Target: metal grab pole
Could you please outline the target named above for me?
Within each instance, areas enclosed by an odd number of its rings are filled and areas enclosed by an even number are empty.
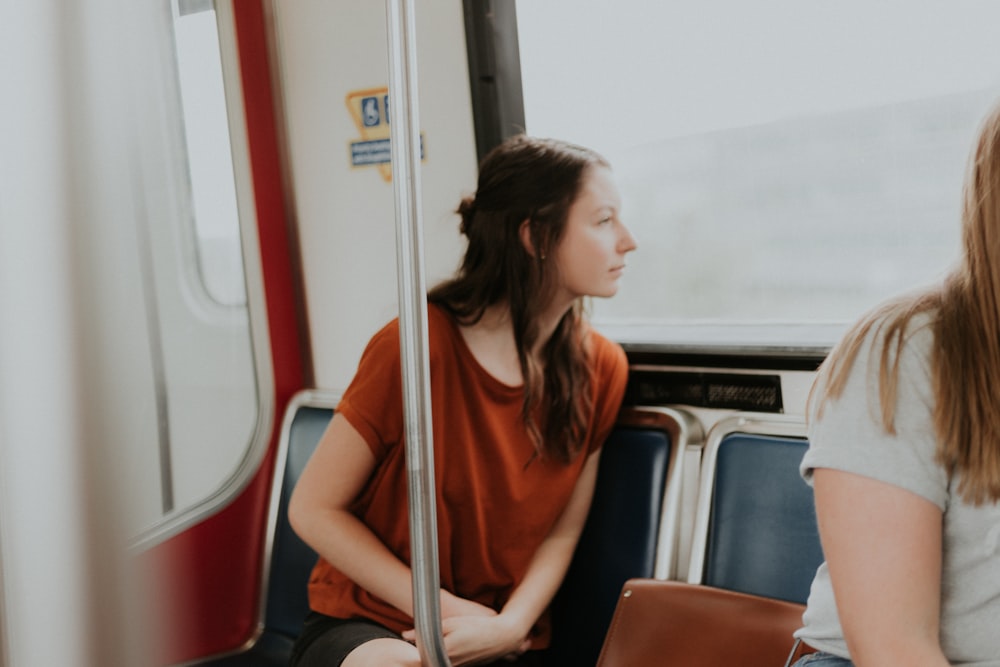
[[[420,178],[420,150],[414,10],[413,0],[386,0],[389,61],[389,96],[392,106],[392,121],[390,125],[392,172],[396,217],[400,336],[408,490],[414,615],[418,646],[423,664],[433,667],[452,667],[445,651],[441,627],[434,468],[427,333],[427,306],[423,267],[422,216]]]

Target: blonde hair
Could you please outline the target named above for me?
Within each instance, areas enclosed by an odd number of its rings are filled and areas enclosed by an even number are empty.
[[[856,324],[824,362],[814,387],[820,414],[825,403],[841,395],[862,344],[873,331],[872,349],[882,345],[878,361],[878,384],[882,423],[887,432],[894,434],[899,375],[899,358],[915,315],[929,313],[934,334],[934,345],[931,358],[933,389],[936,398],[933,419],[937,440],[936,461],[958,478],[958,492],[965,501],[978,505],[1000,499],[1000,104],[985,119],[965,178],[962,214],[963,253],[960,264],[937,286],[916,295],[898,299],[872,311]]]

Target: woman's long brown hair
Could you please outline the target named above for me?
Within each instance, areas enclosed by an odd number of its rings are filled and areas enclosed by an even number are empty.
[[[900,352],[912,330],[911,321],[919,313],[930,313],[934,336],[932,363],[933,388],[936,399],[933,418],[937,439],[936,461],[957,477],[959,494],[967,502],[978,504],[1000,501],[1000,104],[985,119],[965,180],[962,213],[963,256],[960,263],[939,286],[913,296],[893,301],[869,313],[845,337],[824,363],[816,384],[820,405],[841,395],[861,345],[874,330],[873,348],[880,344],[879,369],[879,397],[883,427],[893,434],[898,389]]]
[[[580,451],[592,408],[591,386],[586,354],[582,304],[579,300],[568,310],[541,351],[541,365],[531,353],[540,338],[538,318],[554,296],[558,277],[551,257],[563,234],[571,205],[579,193],[584,175],[591,165],[607,166],[607,162],[593,151],[563,142],[520,135],[501,143],[481,161],[476,196],[463,199],[458,210],[462,218],[460,230],[468,238],[468,246],[457,275],[430,290],[427,301],[440,305],[464,325],[477,323],[488,307],[503,303],[509,308],[524,385],[522,419],[540,455],[559,462],[572,461]],[[519,232],[523,222],[528,221],[533,252],[529,253]]]

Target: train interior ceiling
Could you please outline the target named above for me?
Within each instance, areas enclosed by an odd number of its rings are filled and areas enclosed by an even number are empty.
[[[392,179],[386,5],[338,0],[101,0],[73,7],[45,0],[8,8],[2,27],[5,136],[0,197],[0,665],[281,664],[302,618],[309,554],[289,531],[283,512],[290,485],[348,383],[369,336],[398,313],[396,218]],[[595,328],[624,346],[631,366],[625,406],[609,445],[585,536],[554,608],[564,619],[564,647],[564,664],[594,664],[623,582],[634,577],[689,581],[803,604],[819,552],[809,489],[796,473],[805,444],[806,399],[818,367],[850,322],[881,300],[941,276],[958,255],[960,184],[976,124],[1000,89],[992,29],[1000,19],[997,3],[969,1],[966,6],[800,2],[612,3],[417,0],[415,18],[424,272],[430,286],[452,273],[463,250],[455,207],[475,189],[478,159],[501,139],[521,131],[589,145],[609,159],[624,200],[624,218],[639,241],[618,296],[587,304]]]

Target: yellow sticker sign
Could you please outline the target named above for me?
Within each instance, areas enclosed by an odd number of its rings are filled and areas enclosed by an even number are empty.
[[[349,143],[352,168],[376,166],[385,181],[390,182],[392,177],[389,114],[389,99],[387,86],[350,92],[346,97],[346,104],[361,138]],[[421,159],[424,159],[423,137],[421,133]]]

